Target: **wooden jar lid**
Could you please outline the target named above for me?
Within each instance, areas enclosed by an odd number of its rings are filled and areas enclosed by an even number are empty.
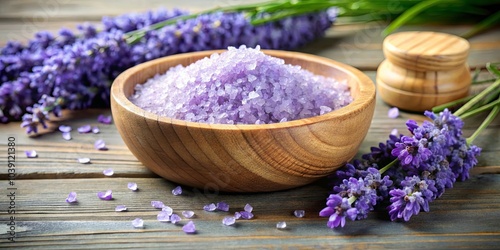
[[[414,32],[399,32],[386,37],[383,43],[383,51],[386,59],[399,66],[409,69],[419,71],[436,71],[453,69],[465,63],[467,59],[468,53],[470,46],[467,40],[454,35],[435,32]]]

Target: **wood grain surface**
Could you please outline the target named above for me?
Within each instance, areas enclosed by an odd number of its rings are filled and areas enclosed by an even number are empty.
[[[226,194],[213,189],[196,189],[184,186],[185,195],[173,196],[170,191],[178,184],[160,178],[142,165],[126,147],[115,126],[98,124],[96,119],[99,114],[111,114],[109,109],[92,110],[65,112],[64,118],[51,122],[48,129],[36,137],[26,136],[19,123],[0,124],[0,212],[0,248],[11,249],[194,249],[235,248],[258,249],[430,249],[498,249],[500,242],[500,227],[498,221],[500,217],[500,118],[496,119],[475,142],[483,150],[470,180],[457,183],[441,197],[430,204],[430,213],[421,212],[409,222],[391,222],[383,209],[372,212],[365,221],[348,222],[345,228],[332,230],[326,227],[326,219],[318,217],[318,212],[323,208],[329,190],[326,178],[303,187],[283,191],[249,194]],[[111,1],[56,0],[52,1],[22,0],[5,0],[0,3],[0,46],[11,38],[26,39],[38,30],[57,30],[62,26],[71,27],[84,20],[95,22],[103,15],[113,15],[164,6],[199,10],[219,4],[239,3],[237,0],[219,1],[188,0],[184,1]],[[374,23],[351,26],[334,26],[325,37],[298,50],[324,56],[362,69],[374,81],[377,67],[383,59],[381,32],[383,24]],[[393,128],[406,134],[405,121],[412,118],[420,122],[424,119],[419,113],[403,112],[395,119],[386,118],[390,107],[377,97],[374,116],[366,137],[356,156],[369,152],[370,147],[384,141]],[[467,63],[473,68],[484,68],[486,62],[500,61],[500,28],[469,39],[471,47]],[[16,138],[16,237],[16,243],[7,241],[10,220],[6,163],[8,137]],[[177,225],[155,221],[158,211],[150,206],[151,200],[159,200],[172,207],[177,214],[188,209],[196,213],[195,221],[198,231],[196,235],[185,235],[180,226],[188,221],[184,219]],[[61,123],[75,127],[87,124],[98,125],[102,131],[98,134],[80,134],[72,132],[73,140],[65,141],[56,129]],[[221,224],[222,217],[241,210],[248,202],[254,207],[255,218],[247,221],[238,221],[235,226],[228,227]],[[406,26],[401,30],[429,30],[460,34],[471,27],[465,26]],[[225,200],[230,206],[230,212],[203,212],[202,205]],[[486,115],[466,119],[464,131],[466,136],[470,135]],[[110,201],[98,200],[96,192],[113,189],[114,199]],[[98,151],[92,146],[97,139],[105,140],[109,151]],[[71,205],[64,200],[71,191],[77,192],[79,203]],[[134,229],[130,221],[138,217],[145,219],[144,229]],[[38,151],[38,158],[29,159],[24,156],[24,149]],[[140,188],[137,193],[127,189],[127,182],[136,182]],[[295,209],[305,209],[305,218],[296,218],[292,214]],[[77,157],[91,157],[92,164],[78,164]],[[289,229],[277,230],[275,224],[280,221],[286,221]],[[129,212],[114,212],[115,205],[128,206]],[[113,167],[115,174],[106,178],[101,171]],[[59,3],[56,13],[46,11],[54,2]],[[52,14],[46,19],[35,19],[45,11]],[[483,70],[479,78],[486,79],[489,74]],[[475,86],[473,92],[485,87]]]

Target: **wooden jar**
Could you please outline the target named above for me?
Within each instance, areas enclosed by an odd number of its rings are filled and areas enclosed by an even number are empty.
[[[467,40],[453,35],[434,32],[399,32],[386,37],[383,43],[383,51],[386,59],[379,65],[376,78],[378,95],[388,104],[404,110],[421,112],[430,109],[435,106],[468,96],[471,79],[470,71],[466,62],[470,45]]]

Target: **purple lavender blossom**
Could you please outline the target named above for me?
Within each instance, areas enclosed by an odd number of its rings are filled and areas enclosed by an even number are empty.
[[[202,15],[196,18],[182,21],[157,29],[149,29],[143,38],[132,44],[127,43],[125,33],[187,13],[176,10],[172,11],[161,10],[138,14],[133,13],[113,18],[103,18],[104,31],[98,32],[94,26],[87,24],[79,25],[77,35],[64,28],[56,37],[47,32],[38,33],[27,47],[15,42],[9,42],[0,55],[0,79],[3,83],[0,87],[0,122],[23,119],[22,127],[26,128],[27,133],[36,133],[38,125],[44,126],[50,114],[59,115],[62,108],[74,110],[92,107],[109,106],[110,81],[125,69],[148,60],[183,52],[225,48],[245,44],[250,47],[260,46],[264,49],[294,49],[322,35],[331,25],[334,19],[326,11],[285,18],[281,20],[256,26],[251,25],[245,13],[214,13]],[[44,98],[50,98],[57,102],[45,103]]]
[[[355,220],[357,215],[357,209],[352,207],[351,206],[347,198],[343,198],[338,195],[330,195],[327,201],[327,207],[326,207],[320,211],[319,215],[323,217],[329,217],[328,221],[327,226],[331,228],[339,227],[344,227],[347,218],[352,219],[350,220]]]
[[[368,212],[385,200],[389,200],[390,204],[387,209],[392,220],[402,219],[406,221],[421,211],[429,211],[429,203],[442,195],[447,188],[451,188],[456,180],[464,180],[468,178],[470,169],[477,164],[477,157],[480,153],[481,149],[474,145],[467,145],[467,141],[462,135],[463,121],[446,110],[438,114],[424,112],[433,121],[425,121],[419,126],[416,121],[408,120],[406,124],[411,136],[400,136],[390,135],[386,143],[380,143],[378,147],[371,147],[371,153],[363,155],[361,160],[353,161],[337,171],[332,178],[333,192],[327,200],[327,206],[320,212],[320,216],[329,216],[330,218],[327,224],[330,228],[344,226],[346,218],[357,219],[365,219]]]

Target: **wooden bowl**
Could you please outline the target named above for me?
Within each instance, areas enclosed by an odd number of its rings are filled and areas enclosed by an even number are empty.
[[[354,157],[369,128],[373,116],[375,104],[375,87],[371,79],[355,68],[338,62],[317,56],[294,52],[263,50],[266,54],[284,59],[286,63],[300,66],[316,74],[347,81],[354,100],[347,106],[326,114],[309,118],[273,124],[245,125],[210,124],[191,122],[159,116],[141,109],[129,101],[128,97],[133,94],[135,85],[141,83],[159,73],[164,73],[171,67],[181,64],[185,66],[219,51],[206,51],[174,55],[144,63],[128,69],[116,78],[111,89],[111,105],[114,121],[125,143],[134,155],[150,170],[167,179],[180,184],[213,191],[242,192],[256,192],[282,190],[305,185],[330,174]]]

